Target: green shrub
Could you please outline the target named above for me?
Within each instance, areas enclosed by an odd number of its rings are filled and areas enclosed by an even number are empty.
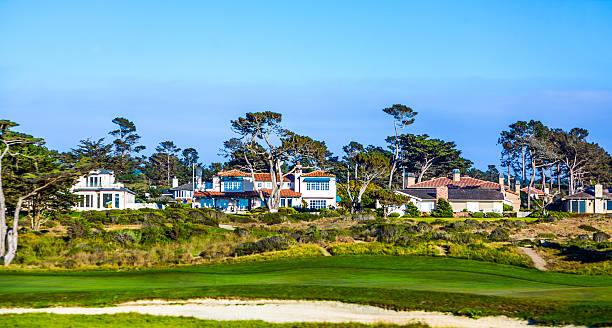
[[[474,218],[484,218],[485,216],[485,214],[481,212],[473,212],[475,213],[471,213],[470,216]]]
[[[323,208],[319,212],[319,216],[322,217],[337,217],[341,216],[337,211]]]
[[[285,250],[289,248],[289,242],[285,239],[279,236],[273,236],[271,237],[262,239],[255,242],[250,242],[241,244],[237,247],[235,251],[235,255],[240,256],[273,251]]]
[[[250,215],[240,214],[229,214],[227,216],[230,222],[245,223],[249,223],[256,222]]]
[[[68,224],[67,234],[69,239],[84,238],[89,236],[92,229],[92,225],[84,219],[76,219],[72,221]]]
[[[298,212],[297,210],[291,207],[279,207],[278,212],[284,214],[294,214]]]
[[[315,220],[319,218],[319,215],[314,214],[310,213],[295,213],[290,216],[291,219],[298,221],[311,221]]]
[[[589,225],[583,224],[582,224],[577,227],[583,230],[591,232],[596,232],[600,230],[596,228]]]
[[[496,212],[487,212],[486,215],[487,218],[501,218],[502,216],[502,215]]]
[[[124,230],[109,232],[109,234],[112,240],[117,243],[124,245],[126,245],[140,242],[140,232],[136,232],[132,230],[128,229],[124,229]]]
[[[433,217],[442,218],[452,218],[453,216],[453,211],[451,206],[448,202],[448,201],[443,198],[440,198],[437,203],[436,207],[433,212],[432,210],[431,216]]]
[[[509,212],[514,211],[514,208],[510,205],[504,203],[503,206],[503,211],[505,212]]]
[[[377,226],[378,241],[386,243],[393,243],[398,241],[405,229],[401,226],[396,224],[381,224]]]
[[[593,240],[596,242],[604,242],[610,239],[610,235],[604,232],[598,231],[600,232],[595,232],[593,235]]]
[[[411,202],[409,202],[406,207],[406,211],[405,209],[406,214],[410,216],[411,217],[418,217],[420,216],[420,212],[415,204]]]
[[[250,210],[249,212],[253,214],[262,214],[270,212],[268,211],[270,210],[266,207],[258,207]]]
[[[395,218],[401,217],[400,216],[400,214],[396,212],[392,212],[394,213],[390,213],[388,216],[388,217]]]
[[[140,244],[148,246],[155,244],[167,242],[167,238],[163,227],[153,226],[149,226],[141,228],[141,235]]]
[[[258,219],[262,222],[269,225],[279,224],[287,221],[287,217],[286,216],[279,213],[268,213],[258,216]]]
[[[508,231],[502,228],[498,227],[497,227],[490,233],[489,238],[490,240],[495,241],[508,241],[509,239],[509,235]]]
[[[558,237],[553,233],[540,233],[536,235],[536,238],[545,239],[554,239]]]

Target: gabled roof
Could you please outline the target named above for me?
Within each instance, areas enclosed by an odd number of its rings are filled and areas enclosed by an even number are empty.
[[[567,196],[563,198],[566,199],[571,200],[582,199],[595,199],[595,194],[594,189],[590,188],[583,190]],[[602,197],[604,199],[612,200],[612,194],[611,189],[605,189],[604,187]]]
[[[318,170],[311,172],[302,174],[303,177],[335,177],[335,175],[327,173],[322,170]]]
[[[237,198],[241,197],[252,198],[259,197],[258,191],[234,192],[230,192],[208,191],[197,191],[194,193],[194,197],[201,197],[206,198],[210,197],[229,198]],[[281,197],[301,197],[302,194],[289,189],[281,189]],[[271,189],[260,189],[263,193],[265,197],[269,197],[271,193]]]
[[[475,189],[449,189],[448,193],[449,197],[449,200],[453,200],[457,201],[462,200],[476,200],[483,201],[500,200],[504,201],[504,194],[498,189],[473,188]]]
[[[218,176],[229,177],[246,177],[250,176],[250,174],[236,169],[232,169],[232,170],[225,171],[221,171],[217,173]]]
[[[251,173],[249,173],[235,169],[231,169],[233,170],[224,171],[220,171],[217,175],[217,176],[224,177],[251,177]],[[260,181],[267,182],[271,181],[271,175],[268,173],[255,173],[254,175],[255,177],[255,181]],[[289,179],[285,177],[283,181],[287,182],[291,181]]]
[[[174,188],[169,189],[172,190],[186,190],[190,191],[193,190],[193,184],[191,183],[187,183]]]
[[[473,188],[448,188],[448,200],[451,201],[470,200],[481,201],[504,200],[504,197],[502,193],[499,189]],[[397,192],[422,200],[436,200],[436,188],[409,188],[405,189],[397,190]]]
[[[409,189],[405,189],[397,190],[397,192],[416,198],[420,200],[436,200],[436,189],[434,188],[407,188]]]
[[[436,178],[411,185],[409,188],[432,188],[446,186],[450,188],[478,187],[483,188],[487,188],[491,189],[500,188],[500,184],[498,183],[462,176],[459,181],[454,181],[451,179],[444,177]]]

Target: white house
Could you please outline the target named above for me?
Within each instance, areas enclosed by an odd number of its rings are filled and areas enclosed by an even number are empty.
[[[177,178],[174,178],[172,182],[172,187],[169,191],[171,197],[180,202],[190,204],[192,203],[194,191],[194,187],[192,183],[180,185]]]
[[[75,185],[71,188],[71,192],[76,195],[81,196],[80,202],[76,205],[74,209],[79,211],[98,210],[121,209],[157,208],[156,204],[152,204],[136,203],[134,192],[124,187],[122,183],[116,182],[113,171],[102,169],[92,171],[87,175],[80,177]]]
[[[272,181],[270,173],[258,173],[252,174],[235,169],[227,171],[221,171],[208,180],[198,184],[194,196],[194,206],[199,207],[217,208],[229,213],[236,213],[245,212],[252,208],[266,206],[259,196],[259,190],[263,193],[265,199],[269,198],[272,187]],[[302,207],[304,202],[308,208],[333,208],[337,207],[336,198],[336,177],[320,170],[304,173],[300,164],[298,163],[294,173],[286,176],[281,183],[281,207]]]

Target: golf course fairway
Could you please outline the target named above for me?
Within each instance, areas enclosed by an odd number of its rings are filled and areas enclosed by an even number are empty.
[[[530,319],[535,322],[592,325],[604,325],[612,323],[612,276],[581,276],[549,272],[485,262],[447,258],[407,256],[332,256],[195,266],[164,269],[132,271],[92,271],[78,272],[0,271],[0,307],[97,306],[111,305],[126,301],[157,298],[166,299],[178,299],[212,297],[231,297],[285,299],[309,299],[330,300],[375,305],[393,309],[439,311],[475,316],[502,315]]]

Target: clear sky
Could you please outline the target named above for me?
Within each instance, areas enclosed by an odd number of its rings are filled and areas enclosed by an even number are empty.
[[[277,1],[26,1],[0,0],[0,116],[21,123],[21,130],[46,139],[50,147],[61,150],[73,149],[80,139],[104,137],[113,128],[111,119],[122,115],[134,121],[145,145],[151,150],[161,141],[172,140],[182,148],[197,147],[204,162],[217,161],[222,142],[233,136],[228,122],[248,111],[272,110],[283,113],[286,127],[326,142],[336,154],[350,141],[382,145],[393,127],[381,109],[396,103],[412,106],[420,114],[408,131],[453,141],[481,169],[499,160],[500,147],[495,144],[500,131],[517,120],[539,119],[549,126],[567,129],[577,126],[590,130],[592,139],[612,152],[612,1]]]

